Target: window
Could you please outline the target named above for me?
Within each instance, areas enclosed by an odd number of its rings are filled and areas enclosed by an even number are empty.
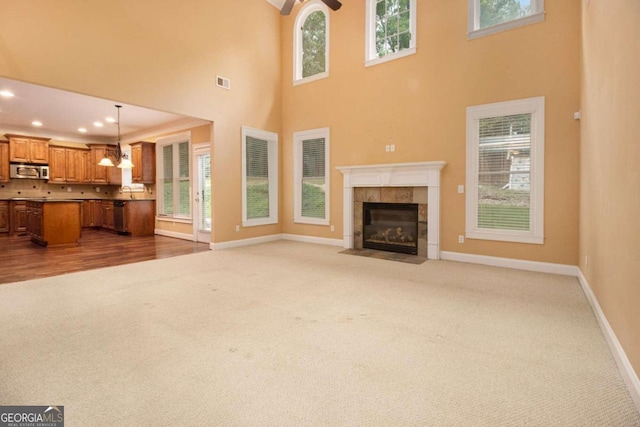
[[[468,37],[472,39],[529,24],[544,21],[544,0],[468,0]]]
[[[190,132],[160,139],[156,143],[157,169],[157,182],[160,186],[158,190],[157,209],[159,216],[190,220],[191,214],[190,191],[191,187],[190,176]]]
[[[252,226],[278,223],[278,174],[277,151],[278,137],[275,133],[243,127],[242,132],[242,169],[243,203],[242,207],[243,213],[243,226]]]
[[[294,222],[324,225],[329,225],[329,128],[324,128],[294,133]]]
[[[416,47],[416,0],[366,0],[366,44],[365,65],[369,66],[406,56],[415,53]]]
[[[298,14],[294,27],[294,84],[298,84],[320,79],[328,76],[329,58],[329,15],[327,7],[320,0],[315,0],[307,4]]]
[[[543,244],[544,162],[544,97],[470,107],[467,110],[467,158],[466,237],[470,238]]]

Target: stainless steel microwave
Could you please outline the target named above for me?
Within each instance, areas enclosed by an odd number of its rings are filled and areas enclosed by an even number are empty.
[[[42,179],[49,180],[49,166],[43,165],[21,164],[10,164],[10,178],[29,179]]]

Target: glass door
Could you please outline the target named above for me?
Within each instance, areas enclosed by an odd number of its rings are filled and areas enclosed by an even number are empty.
[[[197,242],[211,242],[211,161],[210,148],[209,144],[204,144],[194,147],[195,180],[194,191],[194,213],[195,237]]]

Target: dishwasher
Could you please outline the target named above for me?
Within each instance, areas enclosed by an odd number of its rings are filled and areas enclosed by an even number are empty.
[[[114,229],[120,234],[128,234],[127,231],[125,217],[125,212],[126,202],[121,200],[116,200],[113,202],[114,210]]]

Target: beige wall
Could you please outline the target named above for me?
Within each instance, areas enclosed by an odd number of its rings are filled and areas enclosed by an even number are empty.
[[[637,190],[640,185],[640,58],[640,3],[636,0],[621,0],[609,2],[591,0],[590,5],[583,5],[582,32],[583,36],[582,99],[580,246],[580,267],[631,362],[636,372],[640,374],[640,294],[638,261],[640,257],[640,227],[638,217],[640,210],[640,197]]]
[[[24,2],[0,0],[0,75],[5,77],[209,120],[215,122],[213,148],[214,198],[219,201],[214,205],[214,241],[222,241],[280,232],[280,227],[256,227],[236,233],[234,228],[241,220],[241,126],[245,125],[280,132],[281,120],[280,55],[280,16],[275,8],[262,0],[217,1],[213,0],[168,1],[142,0],[114,0],[106,2],[91,0],[32,0]],[[226,91],[215,86],[216,74],[231,79],[231,91]]]
[[[297,10],[283,22],[283,186],[283,232],[341,239],[342,233],[342,175],[335,170],[335,166],[421,161],[447,161],[442,177],[442,250],[576,265],[578,249],[579,127],[572,114],[580,108],[579,84],[580,56],[580,3],[576,1],[546,2],[546,22],[471,41],[466,38],[467,1],[418,2],[418,31],[416,55],[368,68],[364,68],[364,1],[347,3],[338,13],[331,13],[330,78],[292,87],[292,28]],[[457,236],[465,232],[465,196],[457,193],[457,185],[465,183],[465,108],[469,106],[530,97],[546,96],[545,245],[518,244],[467,239],[465,244],[457,244]],[[335,226],[335,233],[325,226],[303,226],[292,223],[292,132],[327,126],[331,128],[331,221]],[[386,144],[396,144],[396,153],[385,153]]]

